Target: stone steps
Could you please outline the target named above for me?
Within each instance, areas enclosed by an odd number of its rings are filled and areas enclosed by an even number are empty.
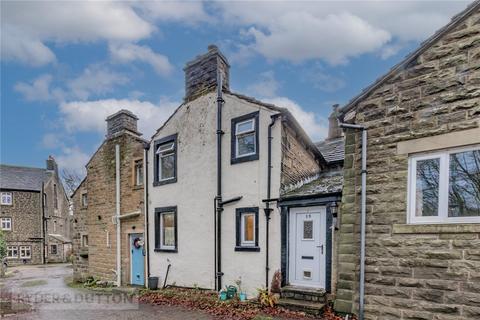
[[[278,301],[278,305],[287,309],[294,311],[298,311],[303,312],[316,316],[321,315],[325,306],[324,303],[308,301],[299,300],[286,298],[282,298]]]
[[[307,287],[291,286],[286,286],[281,289],[281,298],[278,304],[281,306],[294,311],[299,311],[307,313],[316,316],[321,314],[327,302],[327,295],[324,289],[319,289]]]
[[[319,289],[307,287],[293,286],[287,286],[282,288],[281,296],[282,298],[298,300],[325,303],[327,302],[327,295],[324,289]]]

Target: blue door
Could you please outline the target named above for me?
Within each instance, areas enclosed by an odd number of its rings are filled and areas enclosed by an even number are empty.
[[[131,261],[131,285],[137,285],[144,286],[145,282],[144,273],[144,238],[143,234],[130,234]]]

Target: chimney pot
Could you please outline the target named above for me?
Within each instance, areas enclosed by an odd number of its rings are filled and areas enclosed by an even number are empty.
[[[339,125],[338,120],[338,114],[339,104],[334,104],[332,107],[332,111],[328,119],[329,119],[329,130],[327,140],[331,140],[333,139],[340,138],[343,134],[342,130]]]
[[[125,130],[135,134],[139,136],[142,134],[137,131],[137,125],[138,117],[130,111],[125,109],[123,109],[111,115],[106,118],[107,126],[107,133],[106,137],[109,138],[113,137],[116,134]]]
[[[218,73],[222,78],[222,89],[228,91],[229,89],[229,70],[230,66],[227,59],[220,51],[216,45],[212,44],[208,46],[208,52],[199,56],[187,63],[184,69],[185,75],[185,101],[191,101],[206,93],[216,90],[217,85]]]

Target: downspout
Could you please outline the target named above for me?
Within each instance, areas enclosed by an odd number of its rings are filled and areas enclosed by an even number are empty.
[[[340,123],[340,127],[348,129],[361,130],[362,132],[362,145],[361,184],[361,227],[360,270],[359,295],[359,320],[364,320],[364,308],[365,286],[365,244],[366,222],[366,192],[367,160],[367,131],[366,127],[359,125],[348,124],[344,123]]]
[[[217,128],[216,132],[217,138],[217,194],[215,198],[216,202],[216,208],[215,212],[217,220],[216,231],[216,263],[216,289],[221,291],[222,285],[222,276],[223,276],[221,260],[221,226],[223,206],[222,199],[222,137],[224,133],[222,130],[222,108],[224,101],[222,94],[222,78],[220,72],[217,71]]]
[[[268,290],[269,286],[269,227],[269,222],[271,218],[271,213],[274,209],[270,208],[271,188],[271,178],[272,160],[271,149],[273,137],[272,136],[272,128],[277,118],[281,114],[275,114],[271,116],[271,122],[268,127],[268,152],[267,175],[267,193],[266,206],[264,209],[266,221],[266,246],[265,269],[265,286]]]
[[[45,215],[45,197],[44,184],[42,181],[41,194],[41,199],[42,221],[42,240],[43,244],[42,253],[42,264],[46,264],[46,220],[47,222]]]
[[[146,263],[146,267],[147,281],[145,281],[145,286],[148,287],[148,280],[150,277],[150,265],[149,242],[149,220],[148,201],[149,197],[148,196],[148,152],[150,147],[150,143],[145,143],[144,146],[144,198],[145,230],[145,245]]]
[[[119,144],[115,145],[116,169],[116,217],[116,275],[116,284],[119,288],[121,285],[121,239],[120,204],[120,148]]]

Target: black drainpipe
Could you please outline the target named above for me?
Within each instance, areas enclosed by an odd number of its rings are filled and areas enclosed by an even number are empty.
[[[45,197],[44,184],[42,181],[41,194],[41,199],[42,219],[42,242],[43,248],[42,252],[43,264],[46,264],[46,220],[47,222],[45,215]]]
[[[144,195],[145,207],[145,237],[147,252],[146,251],[147,273],[147,284],[151,274],[150,271],[150,257],[149,250],[150,252],[149,231],[149,220],[148,199],[149,201],[148,192],[148,152],[150,148],[150,143],[144,143],[144,180],[144,189],[145,197]]]
[[[221,263],[221,226],[223,206],[222,199],[222,166],[222,136],[224,133],[222,130],[222,106],[224,102],[222,95],[222,78],[220,72],[217,72],[217,128],[216,132],[217,138],[217,194],[215,198],[216,204],[215,212],[217,220],[216,229],[216,263],[216,289],[221,291],[222,285],[222,277],[223,275]]]
[[[271,175],[272,163],[271,146],[273,137],[272,136],[272,128],[279,114],[271,115],[271,122],[268,128],[268,152],[267,189],[267,195],[266,206],[264,209],[266,220],[266,251],[265,274],[265,286],[268,290],[269,286],[269,222],[271,218],[271,213],[274,209],[270,208],[271,186]]]

